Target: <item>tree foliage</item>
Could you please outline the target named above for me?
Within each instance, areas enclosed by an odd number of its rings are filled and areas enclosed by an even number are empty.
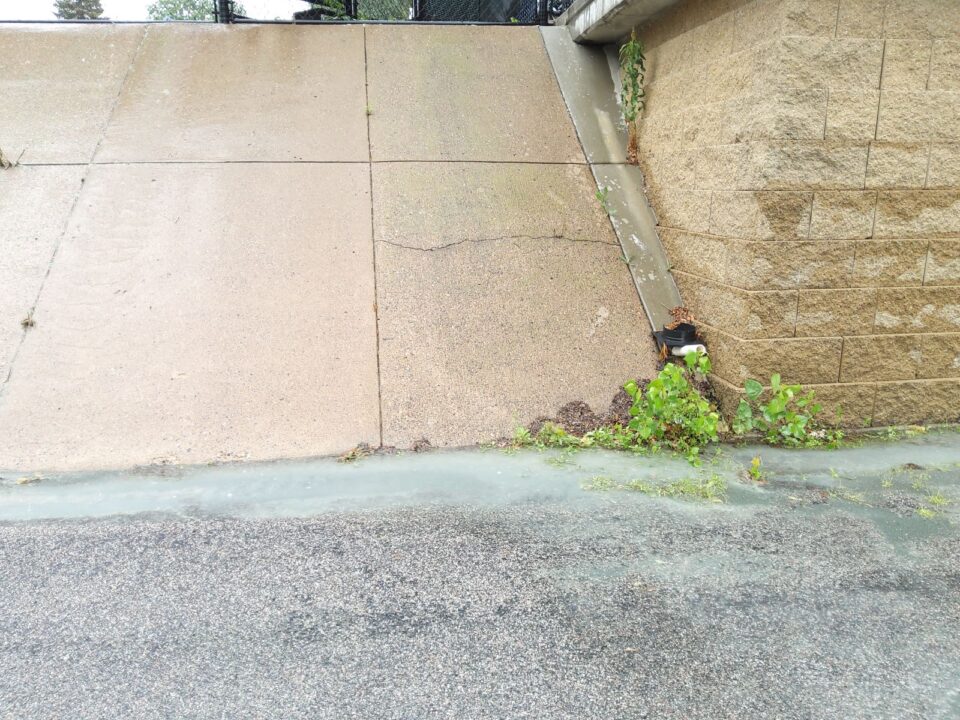
[[[155,21],[212,21],[214,17],[214,10],[215,0],[156,0],[147,7],[148,19]],[[240,15],[245,15],[245,10],[241,4],[237,2],[234,6],[234,13]]]
[[[54,7],[54,13],[57,18],[67,20],[103,19],[103,9],[100,0],[55,0]]]

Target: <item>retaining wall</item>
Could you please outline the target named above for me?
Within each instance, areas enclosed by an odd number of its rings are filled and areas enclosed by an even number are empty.
[[[661,235],[683,297],[706,331],[715,362],[718,395],[729,410],[747,377],[766,378],[773,372],[814,387],[831,411],[841,405],[845,424],[955,421],[960,413],[960,3],[953,0],[691,0],[679,3],[637,29],[647,49],[647,105],[639,125],[641,160]]]

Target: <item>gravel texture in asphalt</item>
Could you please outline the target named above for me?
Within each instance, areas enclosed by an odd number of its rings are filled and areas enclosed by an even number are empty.
[[[149,718],[513,719],[754,718],[960,718],[960,539],[951,516],[919,517],[908,507],[885,508],[882,499],[908,494],[909,477],[868,497],[818,490],[786,477],[764,488],[742,485],[725,505],[580,489],[575,469],[502,456],[489,466],[523,463],[517,483],[535,462],[549,482],[502,503],[447,500],[363,503],[302,517],[194,512],[4,522],[0,527],[0,713],[3,720]],[[949,486],[958,470],[942,467],[933,481]],[[474,455],[452,455],[445,462],[475,463]]]

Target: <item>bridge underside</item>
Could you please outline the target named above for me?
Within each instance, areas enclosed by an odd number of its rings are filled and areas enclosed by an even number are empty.
[[[595,198],[596,187],[536,28],[490,27],[97,26],[0,26],[0,149],[21,165],[0,173],[0,467],[36,470],[307,456],[341,452],[358,443],[406,447],[423,436],[437,446],[488,441],[576,399],[604,409],[624,379],[651,375],[655,362],[650,329],[608,217]]]

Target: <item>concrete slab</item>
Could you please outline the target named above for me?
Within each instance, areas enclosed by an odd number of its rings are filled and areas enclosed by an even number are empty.
[[[529,27],[368,26],[367,39],[371,147],[374,160],[464,160],[556,162],[585,162],[537,29]]]
[[[454,242],[514,236],[547,237],[554,236],[617,243],[609,220],[595,196],[596,190],[589,168],[584,165],[563,165],[468,163],[378,163],[373,166],[376,239],[423,248],[432,248]]]
[[[0,114],[0,146],[10,159],[16,159],[23,151],[22,163],[88,163],[102,135],[111,111],[144,32],[144,26],[0,24],[0,97],[3,101],[3,110]]]
[[[39,167],[22,166],[17,168],[0,171],[0,286],[0,387],[7,378],[9,366],[23,335],[21,323],[34,305],[58,242],[66,224],[67,216],[81,186],[81,178],[85,168],[81,166]]]
[[[263,161],[366,161],[368,157],[364,71],[363,31],[362,27],[173,25],[151,26],[97,157],[98,161],[258,160]]]
[[[368,172],[364,165],[283,164],[225,165],[97,165],[91,169],[38,306],[35,327],[27,335],[0,403],[0,467],[39,469],[120,467],[163,460],[192,463],[226,459],[310,456],[341,451],[358,442],[378,443],[378,408],[373,275]],[[299,201],[302,187],[325,199],[323,203]]]
[[[653,375],[655,358],[646,321],[616,240],[599,211],[586,168],[537,168],[475,164],[404,164],[386,168],[378,165],[374,190],[384,443],[406,447],[423,435],[436,445],[465,445],[512,433],[513,429],[578,398],[604,411],[624,380]],[[498,205],[496,187],[512,187],[519,197],[540,194],[554,199],[527,206]],[[405,193],[412,211],[406,218],[398,211],[400,193]],[[569,234],[553,237],[558,220],[568,222]],[[490,174],[509,173],[494,183]],[[485,234],[469,236],[477,228]]]

